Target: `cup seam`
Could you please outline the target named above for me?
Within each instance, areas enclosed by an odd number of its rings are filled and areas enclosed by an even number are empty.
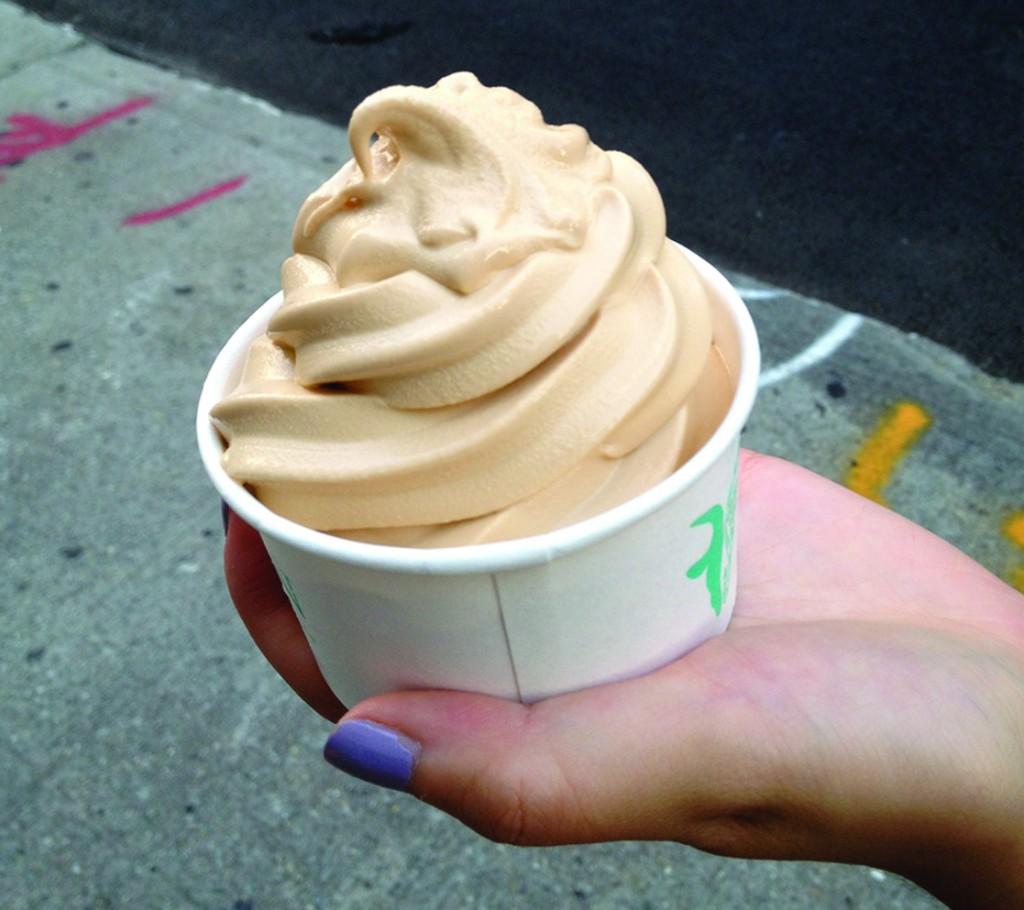
[[[501,594],[498,576],[492,572],[491,576],[492,586],[496,601],[501,629],[507,652],[516,693],[516,700],[523,703],[523,700],[514,653],[507,625]]]

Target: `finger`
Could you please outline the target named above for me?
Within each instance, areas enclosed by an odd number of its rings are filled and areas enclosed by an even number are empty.
[[[813,818],[785,788],[788,762],[779,761],[765,739],[752,738],[750,708],[732,699],[716,698],[714,685],[701,678],[702,661],[690,669],[681,662],[643,678],[563,696],[528,706],[483,696],[451,692],[396,693],[367,700],[348,713],[329,740],[324,755],[333,764],[365,780],[411,792],[494,840],[525,846],[631,839],[672,839],[731,856],[772,857],[808,855],[819,838]]]
[[[335,722],[344,712],[344,707],[328,687],[315,661],[312,651],[281,585],[280,581],[259,534],[236,514],[229,513],[224,559],[225,574],[230,594],[241,619],[258,647],[273,667],[307,704],[327,719]]]

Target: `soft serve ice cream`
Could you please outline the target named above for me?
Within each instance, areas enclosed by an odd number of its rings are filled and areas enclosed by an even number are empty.
[[[509,89],[484,87],[471,74],[459,72],[429,88],[396,86],[374,93],[355,109],[348,130],[354,158],[304,202],[294,227],[294,254],[282,265],[283,304],[248,352],[240,383],[210,414],[226,442],[224,468],[272,510],[300,524],[363,541],[402,546],[448,546],[525,537],[580,521],[628,500],[668,476],[710,437],[732,400],[733,383],[714,344],[710,306],[702,283],[680,249],[666,238],[664,209],[657,188],[643,167],[624,153],[602,151],[577,125],[547,126],[537,107]]]

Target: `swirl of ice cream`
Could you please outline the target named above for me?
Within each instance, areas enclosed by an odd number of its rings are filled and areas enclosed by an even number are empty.
[[[430,88],[396,86],[374,93],[354,110],[348,130],[354,157],[305,201],[295,222],[293,255],[282,264],[283,305],[250,349],[239,385],[211,414],[227,443],[224,467],[274,511],[307,526],[363,540],[399,545],[438,546],[514,538],[566,525],[621,503],[669,475],[711,434],[732,397],[732,384],[713,342],[709,304],[701,282],[679,249],[666,239],[663,203],[650,175],[628,155],[600,150],[579,125],[546,125],[537,107],[509,89],[483,87],[471,73],[455,73]]]

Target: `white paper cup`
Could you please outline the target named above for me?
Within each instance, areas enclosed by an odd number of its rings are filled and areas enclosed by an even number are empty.
[[[754,403],[760,362],[759,346],[751,318],[738,294],[718,271],[684,247],[712,300],[714,339],[737,383],[734,398],[724,420],[705,445],[674,474],[629,502],[572,526],[520,540],[439,549],[387,547],[346,540],[303,527],[272,512],[224,472],[220,459],[225,445],[208,417],[211,407],[235,387],[249,343],[264,331],[272,313],[282,304],[280,293],[266,302],[234,334],[217,357],[204,384],[198,407],[197,429],[200,454],[214,486],[231,509],[259,531],[330,688],[349,707],[371,695],[399,689],[442,688],[477,692],[526,702],[647,672],[666,664],[727,627],[735,598],[736,484],[740,433]]]

